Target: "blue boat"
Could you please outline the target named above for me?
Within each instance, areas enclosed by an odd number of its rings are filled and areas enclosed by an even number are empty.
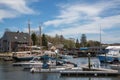
[[[110,63],[115,62],[120,62],[120,46],[109,46],[105,49],[108,51],[104,54],[98,55],[99,61],[102,62],[106,62]]]

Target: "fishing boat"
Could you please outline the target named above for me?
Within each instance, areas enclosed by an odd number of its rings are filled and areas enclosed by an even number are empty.
[[[120,62],[120,46],[108,46],[106,49],[107,52],[104,54],[98,55],[99,61],[102,62],[106,62],[111,63],[116,62]]]

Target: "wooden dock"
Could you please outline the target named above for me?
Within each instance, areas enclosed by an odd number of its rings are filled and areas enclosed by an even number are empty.
[[[119,75],[118,71],[111,71],[113,72],[109,71],[60,71],[61,76],[72,77],[77,77],[81,76],[86,77],[115,77],[120,76],[120,73]]]
[[[31,72],[44,73],[61,73],[59,74],[63,77],[116,77],[120,76],[120,72],[119,74],[118,70],[107,69],[101,68],[97,68],[89,70],[85,70],[85,71],[80,68],[76,68],[68,69],[60,68],[58,69],[43,69],[39,70],[35,69],[33,72],[31,69]]]
[[[60,71],[61,76],[66,76],[70,77],[74,76],[77,77],[75,76],[80,76],[87,77],[85,76],[90,77],[88,76],[93,77],[113,77],[120,76],[120,74],[118,70],[107,69],[103,68],[93,68],[89,69],[88,67],[82,67],[82,68],[81,72],[80,70],[75,71],[71,70],[68,70]]]
[[[56,68],[42,69],[38,67],[39,68],[32,68],[30,71],[30,72],[35,73],[60,73],[60,71],[69,71],[67,70],[74,71],[79,71],[83,69],[80,68],[70,68],[72,69],[68,68],[62,67],[64,68],[60,67]]]

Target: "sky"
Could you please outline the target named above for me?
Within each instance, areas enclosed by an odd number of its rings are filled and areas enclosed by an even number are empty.
[[[4,36],[3,35],[5,30],[8,29],[11,31],[15,31],[28,32],[28,20],[30,21],[31,27],[31,31],[37,32],[38,30],[39,32],[39,26],[43,27],[42,28],[42,33],[52,36],[53,36],[57,35],[55,34],[62,35],[66,38],[70,38],[79,39],[81,38],[81,34],[85,34],[87,38],[87,40],[93,40],[100,41],[100,32],[101,34],[102,43],[120,43],[120,0],[0,0],[0,37]]]

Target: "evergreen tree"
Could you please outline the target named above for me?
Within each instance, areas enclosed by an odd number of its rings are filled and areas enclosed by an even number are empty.
[[[33,45],[36,45],[37,41],[37,37],[35,33],[32,33],[31,38],[33,42]]]
[[[80,48],[79,40],[77,39],[76,38],[76,43],[75,44],[76,48]]]
[[[85,34],[82,34],[81,39],[81,46],[84,47],[85,47],[87,43],[87,39]]]
[[[60,41],[62,44],[64,39],[63,35],[60,35]]]
[[[46,37],[44,33],[42,36],[42,46],[48,47],[46,46],[48,46],[48,42]]]

